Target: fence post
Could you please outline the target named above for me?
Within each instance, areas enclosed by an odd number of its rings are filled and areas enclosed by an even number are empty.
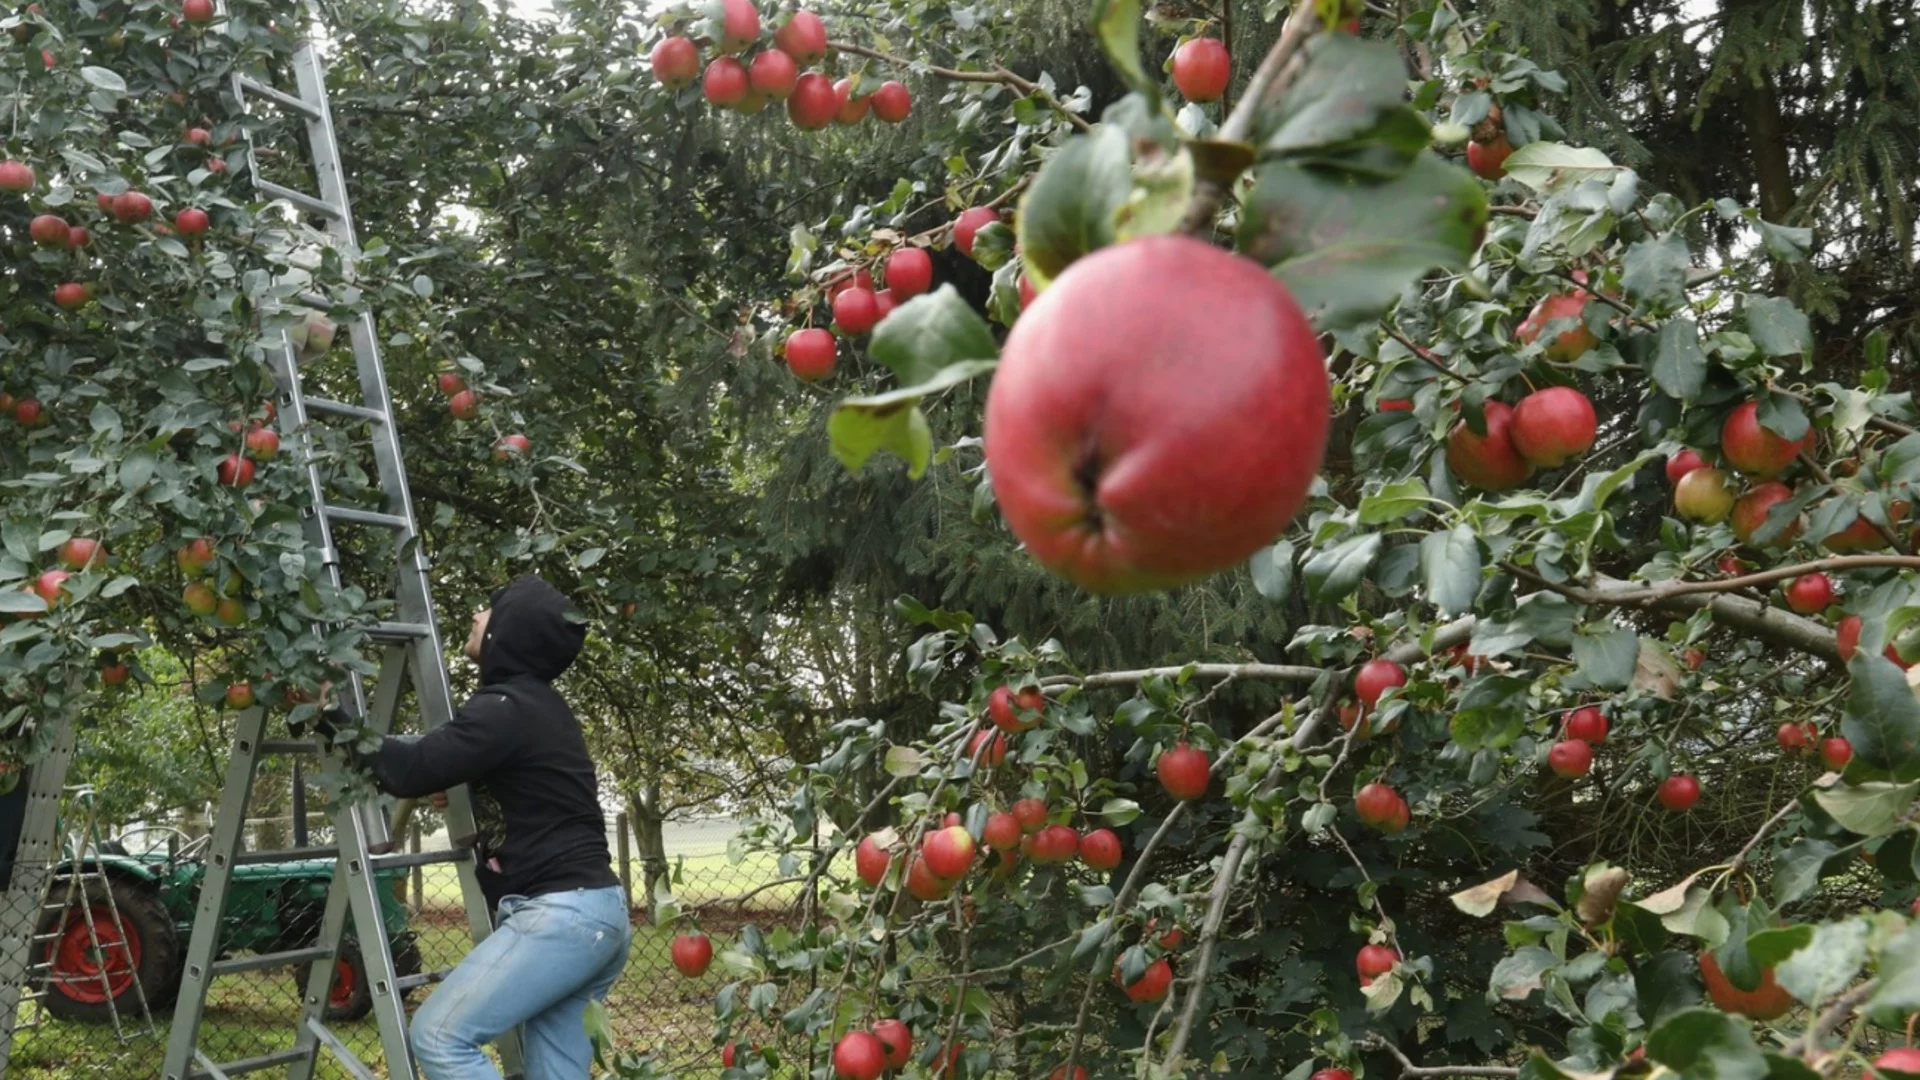
[[[412,870],[412,889],[411,898],[414,915],[419,915],[424,909],[424,871],[422,865],[415,865]],[[422,849],[422,832],[417,815],[410,820],[409,851],[417,855]]]
[[[628,816],[624,811],[616,814],[617,847],[621,882],[627,908],[630,912],[633,906],[629,822]]]

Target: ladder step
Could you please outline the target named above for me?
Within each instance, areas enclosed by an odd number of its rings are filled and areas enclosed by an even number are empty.
[[[441,982],[453,972],[453,968],[444,969],[396,978],[395,985],[397,991],[403,993],[422,986]]]
[[[323,398],[307,397],[302,401],[309,412],[343,416],[378,423],[389,423],[389,417],[384,411],[353,404]]]
[[[315,755],[321,752],[319,745],[310,740],[295,739],[297,740],[263,740],[259,745],[259,751],[263,754],[288,755]]]
[[[239,86],[248,93],[277,103],[310,119],[317,120],[321,118],[321,111],[309,102],[244,76],[238,79]]]
[[[307,1028],[332,1052],[339,1063],[356,1080],[379,1080],[376,1076],[349,1050],[339,1038],[322,1024],[318,1018],[309,1017],[306,1022]]]
[[[275,864],[317,860],[337,860],[339,856],[339,847],[312,847],[303,849],[260,850],[239,852],[232,861],[235,866]]]
[[[329,520],[342,521],[368,525],[382,526],[399,531],[410,531],[411,524],[406,517],[389,513],[330,504],[325,507],[324,513]]]
[[[472,856],[472,848],[458,847],[443,850],[375,855],[370,856],[369,860],[376,870],[384,870],[469,861]]]
[[[274,1052],[218,1065],[207,1058],[203,1052],[196,1050],[194,1054],[201,1068],[188,1072],[188,1080],[228,1080],[232,1077],[260,1071],[302,1060],[307,1057],[309,1051],[296,1048]]]
[[[211,975],[216,976],[294,966],[329,959],[333,954],[333,950],[321,947],[249,956],[217,961],[211,965]]]
[[[326,216],[336,219],[345,219],[340,207],[291,188],[265,180],[257,180],[255,186],[261,192],[274,198],[284,199],[309,212]]]
[[[427,637],[430,631],[428,625],[417,623],[389,622],[379,622],[368,628],[368,635],[374,642],[383,644],[418,640]]]

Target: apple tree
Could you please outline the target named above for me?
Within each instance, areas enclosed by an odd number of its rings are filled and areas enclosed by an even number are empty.
[[[1307,617],[1245,661],[1087,669],[1065,645],[907,596],[895,608],[920,634],[898,663],[939,708],[928,732],[852,716],[759,836],[804,887],[802,925],[748,930],[719,948],[715,1036],[727,1075],[1017,1075],[1574,1076],[1667,1070],[1690,1077],[1836,1074],[1902,1040],[1912,1014],[1920,707],[1903,674],[1914,630],[1910,512],[1920,444],[1887,337],[1867,335],[1858,385],[1821,381],[1810,317],[1775,286],[1817,239],[1728,199],[1689,205],[1563,134],[1552,114],[1564,80],[1503,46],[1499,27],[1449,5],[1412,5],[1390,22],[1331,2],[1225,12],[1220,21],[1273,20],[1266,55],[1222,72],[1209,21],[1103,2],[1089,24],[1120,87],[1105,101],[995,62],[991,28],[944,8],[827,24],[833,99],[820,96],[802,17],[727,3],[665,13],[650,55],[661,91],[690,106],[756,112],[781,97],[802,130],[950,107],[973,152],[924,159],[888,199],[794,225],[793,291],[765,302],[761,323],[798,383],[834,381],[852,391],[822,409],[833,455],[851,470],[971,486],[971,513],[1098,604],[1231,576]],[[993,275],[983,298],[935,278],[954,252]]]

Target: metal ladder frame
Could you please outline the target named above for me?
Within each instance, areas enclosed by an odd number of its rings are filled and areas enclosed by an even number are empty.
[[[148,1036],[154,1033],[153,1020],[131,947],[123,931],[115,945],[102,946],[86,883],[99,882],[109,916],[117,927],[123,923],[112,889],[112,880],[102,867],[96,790],[90,783],[66,788],[84,808],[81,828],[68,838],[71,852],[63,859],[68,868],[50,876],[68,884],[62,900],[56,904],[50,897],[40,908],[41,913],[78,907],[87,929],[91,954],[97,965],[96,974],[88,978],[98,980],[106,1000],[109,1017],[117,1039],[124,1047],[131,1039],[122,1026],[119,1009],[112,993],[112,975],[106,962],[109,949],[116,948],[125,959],[138,1009]],[[49,1015],[43,1000],[51,991],[53,964],[49,950],[47,959],[30,962],[29,975],[45,970],[45,983],[40,990],[31,992],[42,1016]],[[64,916],[50,933],[34,933],[31,947],[36,954],[66,934],[68,918]]]
[[[39,762],[30,767],[28,800],[7,890],[0,894],[0,944],[0,1076],[5,1076],[9,1068],[19,1007],[30,980],[33,939],[44,907],[46,891],[61,854],[58,827],[61,796],[75,747],[75,723],[70,713],[64,713],[50,721],[56,726],[52,746]],[[30,906],[19,903],[22,897],[32,898]]]
[[[317,753],[331,771],[343,768],[342,756],[321,740],[268,740],[265,711],[257,707],[241,713],[209,856],[210,866],[197,911],[162,1075],[168,1080],[220,1080],[285,1064],[289,1080],[312,1080],[322,1046],[357,1080],[374,1080],[374,1075],[322,1022],[349,915],[369,982],[389,1077],[415,1077],[403,999],[406,990],[444,978],[444,972],[398,977],[379,905],[377,870],[455,861],[472,938],[476,945],[494,930],[470,851],[382,854],[394,848],[386,817],[367,804],[340,803],[335,812],[336,870],[316,943],[312,948],[265,956],[219,960],[219,934],[234,866],[314,855],[316,848],[295,852],[242,852],[240,843],[259,759],[267,753]],[[393,620],[371,626],[369,637],[384,653],[370,709],[366,685],[356,672],[351,679],[351,709],[376,733],[392,731],[405,686],[410,680],[427,731],[452,720],[454,706],[431,596],[428,561],[422,550],[372,315],[363,311],[347,326],[363,399],[360,405],[306,396],[302,388],[298,355],[286,336],[271,349],[281,402],[277,423],[307,472],[309,503],[302,516],[309,541],[321,552],[331,584],[342,585],[341,562],[332,531],[337,523],[383,528],[394,532],[400,555]],[[300,41],[291,61],[298,93],[289,94],[242,74],[233,76],[233,95],[244,112],[248,99],[269,101],[305,119],[319,198],[264,180],[251,133],[246,133],[250,171],[259,193],[325,219],[329,239],[348,256],[359,250],[320,58],[309,36]],[[310,965],[294,1048],[223,1065],[213,1062],[197,1045],[211,980],[221,974],[300,964]],[[378,510],[333,505],[307,432],[314,413],[368,425],[380,486],[388,505]],[[470,791],[463,785],[448,792],[447,824],[454,838],[476,834]],[[509,1077],[522,1073],[518,1034],[511,1031],[495,1043]],[[326,307],[324,297],[302,297],[311,306]]]

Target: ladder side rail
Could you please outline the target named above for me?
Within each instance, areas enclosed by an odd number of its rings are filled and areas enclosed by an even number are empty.
[[[0,912],[0,1077],[8,1072],[19,1003],[27,988],[33,963],[33,939],[44,908],[44,898],[53,869],[59,859],[58,828],[60,797],[74,751],[75,737],[71,716],[64,714],[52,721],[57,726],[52,748],[32,769],[27,804],[7,892],[0,895],[5,907]]]

